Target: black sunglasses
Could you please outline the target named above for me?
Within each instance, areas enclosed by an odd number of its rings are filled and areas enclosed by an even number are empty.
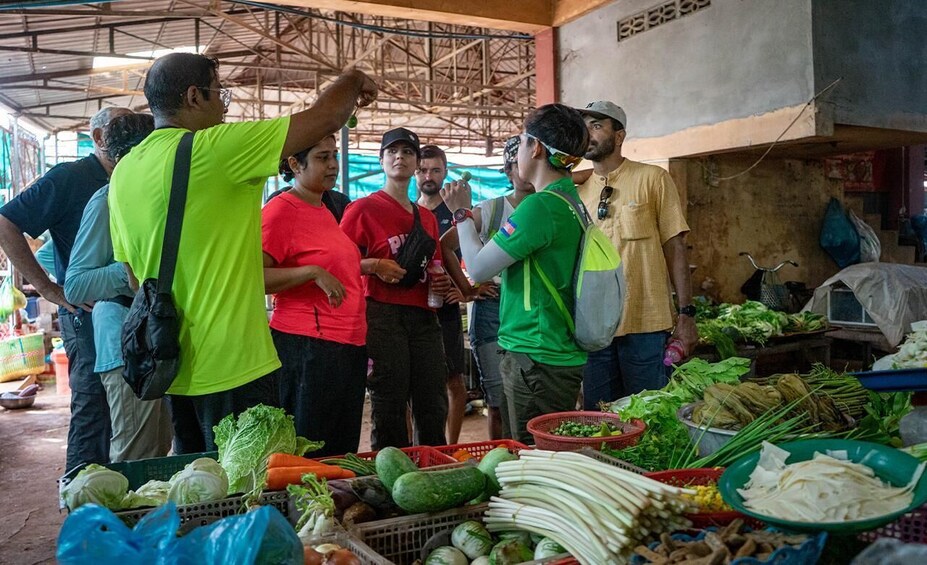
[[[612,186],[605,186],[602,190],[599,197],[599,202],[597,210],[597,216],[600,221],[608,217],[609,213],[609,202],[614,190]]]

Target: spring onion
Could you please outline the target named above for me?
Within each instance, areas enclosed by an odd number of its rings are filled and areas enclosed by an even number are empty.
[[[492,498],[484,521],[490,531],[523,530],[544,536],[563,547],[584,565],[619,562],[627,559],[636,545],[647,536],[689,525],[681,514],[695,507],[682,496],[694,492],[657,482],[577,453],[541,451],[522,451],[519,460],[500,463],[496,470],[502,489],[499,496]]]

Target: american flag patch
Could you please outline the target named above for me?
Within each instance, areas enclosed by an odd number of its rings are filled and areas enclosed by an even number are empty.
[[[509,237],[513,235],[517,227],[515,223],[508,219],[505,224],[498,230],[507,237]]]

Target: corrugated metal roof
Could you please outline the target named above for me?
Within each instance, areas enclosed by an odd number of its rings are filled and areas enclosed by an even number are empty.
[[[359,66],[380,79],[383,98],[374,109],[359,111],[359,119],[383,128],[410,123],[425,131],[443,132],[448,138],[475,139],[506,134],[534,102],[532,88],[533,42],[490,39],[490,86],[484,85],[481,41],[440,39],[431,40],[431,60],[444,61],[433,69],[428,83],[426,39],[337,26],[333,23],[249,9],[232,2],[214,3],[224,14],[209,13],[207,4],[170,0],[123,0],[107,4],[27,11],[24,15],[0,12],[0,101],[50,130],[79,127],[104,104],[145,107],[144,96],[139,96],[147,63],[140,60],[129,68],[93,69],[94,55],[146,53],[152,50],[192,46],[196,42],[197,24],[189,15],[199,14],[199,43],[220,58],[220,79],[234,91],[229,117],[261,115],[256,105],[263,101],[263,116],[290,112],[292,103],[315,98],[316,81],[326,84],[341,67],[361,57]],[[422,22],[355,16],[355,21],[386,25],[398,29],[425,29]],[[432,29],[457,33],[486,33],[481,29],[433,24]],[[336,28],[342,37],[343,50],[339,58]],[[480,93],[492,90],[493,99],[480,98]],[[292,22],[299,22],[302,32],[293,31]],[[511,77],[525,75],[521,81],[511,83]]]

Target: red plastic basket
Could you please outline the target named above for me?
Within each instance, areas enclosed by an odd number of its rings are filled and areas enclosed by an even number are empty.
[[[927,544],[927,505],[924,505],[902,516],[895,521],[875,530],[861,534],[857,537],[863,540],[873,542],[882,537],[886,537],[898,539],[906,543],[912,543]]]
[[[440,452],[453,458],[455,453],[462,451],[467,452],[473,458],[479,461],[492,450],[499,447],[505,447],[512,453],[516,454],[523,450],[531,449],[526,445],[510,439],[503,439],[501,440],[493,440],[481,442],[465,443],[434,447]]]
[[[434,448],[429,446],[413,446],[400,449],[408,455],[419,468],[423,468],[458,463],[454,458],[441,452]],[[356,454],[359,458],[370,461],[374,460],[378,452],[373,451]],[[314,459],[320,461],[335,458],[331,456]]]
[[[644,473],[644,476],[662,483],[678,487],[701,486],[717,483],[723,473],[725,468],[683,469]],[[720,527],[726,526],[736,519],[743,519],[746,524],[754,529],[764,529],[766,524],[735,511],[732,511],[686,513],[685,517],[692,522],[694,528],[701,529],[713,526]]]
[[[601,451],[603,444],[611,449],[619,449],[636,445],[640,437],[646,429],[645,422],[636,419],[629,422],[622,421],[617,414],[606,412],[581,411],[560,412],[543,415],[531,419],[527,424],[527,431],[533,435],[537,448],[556,451],[576,451],[584,447],[590,447]],[[595,437],[585,438],[554,435],[550,431],[556,428],[562,423],[568,421],[572,421],[587,425],[598,425],[605,422],[615,425],[622,433],[618,435],[607,437]]]

